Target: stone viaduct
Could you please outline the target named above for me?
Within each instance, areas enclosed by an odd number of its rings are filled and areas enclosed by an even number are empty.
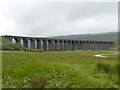
[[[16,36],[12,36],[7,35],[3,36],[1,36],[7,39],[14,44],[17,43],[22,45],[22,47],[25,47],[31,49],[38,49],[46,51],[58,51],[73,50],[109,50],[111,47],[113,43],[114,42],[108,41],[96,41],[80,40],[72,40],[56,39],[47,38],[31,37]]]

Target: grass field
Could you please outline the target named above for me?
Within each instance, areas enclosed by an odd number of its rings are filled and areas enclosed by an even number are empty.
[[[15,52],[9,51],[10,52],[5,51],[7,52],[2,52],[2,69],[3,88],[30,88],[34,87],[49,88],[116,88],[119,86],[118,77],[117,66],[118,68],[118,54],[115,54],[115,52],[105,51],[77,51],[49,52],[19,52],[13,51]],[[93,56],[97,54],[109,54],[109,56],[105,58],[97,58]]]

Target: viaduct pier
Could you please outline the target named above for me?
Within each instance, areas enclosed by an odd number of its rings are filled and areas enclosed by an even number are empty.
[[[6,36],[1,36],[9,40],[10,42],[14,44],[18,43],[19,44],[23,47],[25,47],[31,49],[37,49],[47,51],[59,51],[74,50],[109,50],[112,46],[113,42],[111,41],[96,41],[80,40],[72,40],[56,39],[48,38],[32,37],[28,37],[18,36],[14,36],[4,35]]]

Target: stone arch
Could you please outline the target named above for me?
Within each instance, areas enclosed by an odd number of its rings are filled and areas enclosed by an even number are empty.
[[[77,46],[77,50],[80,50],[80,41],[78,41]]]
[[[48,44],[47,40],[43,39],[43,50],[46,51],[47,51],[47,42]]]
[[[68,41],[66,40],[62,41],[64,42],[64,50],[68,50]]]
[[[68,42],[68,50],[72,50],[72,43],[69,39]]]
[[[41,39],[36,39],[37,43],[37,49],[42,49],[42,44]]]
[[[35,49],[35,39],[31,38],[30,39],[30,47],[31,49]]]
[[[82,49],[87,50],[88,44],[87,46],[87,41],[84,41],[84,48]]]
[[[82,45],[80,40],[79,42],[78,40],[78,50],[81,50],[81,45]]]
[[[23,40],[23,47],[29,48],[27,47],[29,47],[28,44],[28,40],[25,38],[21,39]]]
[[[12,42],[14,44],[16,44],[16,41],[13,37]]]
[[[12,43],[15,44],[20,44],[20,40],[18,38],[14,37],[13,39],[12,37]]]
[[[89,41],[86,41],[86,45],[85,43],[86,47],[85,45],[86,48],[84,49],[88,50],[89,48]]]
[[[60,40],[59,41],[59,50],[62,51],[64,50],[64,41]]]
[[[96,48],[96,41],[93,41],[93,50],[97,49]]]
[[[98,41],[97,46],[97,50],[100,50],[101,48],[101,43],[102,42]]]
[[[92,48],[90,49],[94,50],[95,48],[95,41],[91,41],[91,46]]]
[[[20,44],[23,48],[24,46],[24,42],[22,38],[20,40]]]
[[[104,43],[105,42],[101,41],[101,50],[104,50]]]
[[[72,41],[72,50],[75,50],[75,41]]]
[[[53,44],[52,40],[48,40],[48,51],[52,51],[53,49]]]
[[[84,50],[84,41],[80,41],[81,46],[80,44],[81,50]]]
[[[75,41],[75,50],[78,50],[78,41]]]
[[[55,51],[61,50],[58,48],[60,48],[59,45],[59,41],[57,40],[55,40],[54,43],[55,46],[54,47]]]
[[[90,45],[90,41],[86,41],[86,49],[89,50],[90,50],[91,46]]]

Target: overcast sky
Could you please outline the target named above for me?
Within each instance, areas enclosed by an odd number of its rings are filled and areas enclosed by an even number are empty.
[[[116,2],[41,2],[37,1],[35,2],[31,2],[28,0],[24,0],[26,1],[18,2],[14,2],[16,1],[10,2],[2,2],[0,5],[0,35],[6,35],[33,36],[52,36],[59,35],[78,34],[88,34],[109,32],[113,32],[118,31],[118,3]]]

